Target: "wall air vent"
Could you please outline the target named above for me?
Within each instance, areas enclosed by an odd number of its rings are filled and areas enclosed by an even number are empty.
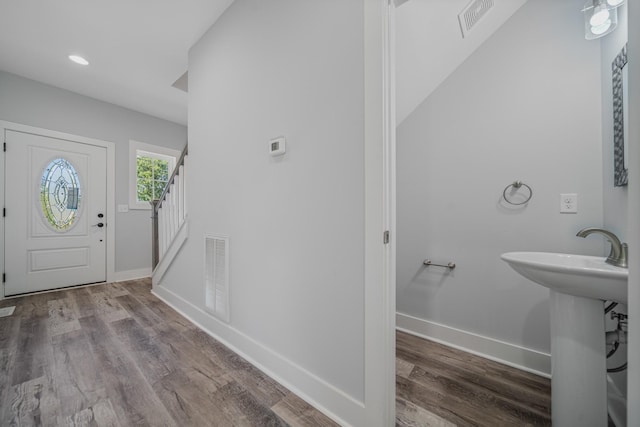
[[[463,38],[467,37],[472,28],[481,20],[494,5],[494,0],[472,0],[458,16]]]
[[[227,323],[229,323],[229,238],[225,237],[221,237],[205,236],[205,309],[219,319]]]

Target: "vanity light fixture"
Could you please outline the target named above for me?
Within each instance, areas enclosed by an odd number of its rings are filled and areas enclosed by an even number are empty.
[[[69,55],[68,58],[72,61],[80,65],[86,66],[90,64],[89,63],[86,59],[81,56],[77,55]]]
[[[584,15],[585,35],[586,40],[590,40],[605,36],[614,30],[617,26],[618,19],[617,16],[617,8],[623,4],[626,0],[588,0],[582,11]]]
[[[611,23],[610,16],[610,12],[607,6],[603,1],[599,4],[594,6],[591,16],[589,20],[589,24],[593,27],[600,27]]]

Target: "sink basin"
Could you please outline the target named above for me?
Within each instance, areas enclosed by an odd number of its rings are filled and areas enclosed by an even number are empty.
[[[605,257],[600,257],[568,254],[537,252],[511,252],[500,255],[502,259],[508,263],[514,270],[523,276],[541,285],[561,293],[582,297],[618,302],[626,304],[628,300],[627,291],[628,270],[605,263]]]

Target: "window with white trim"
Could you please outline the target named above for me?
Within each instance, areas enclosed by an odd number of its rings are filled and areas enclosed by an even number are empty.
[[[151,209],[150,201],[157,199],[160,197],[175,167],[176,162],[181,153],[177,150],[131,140],[129,146],[129,209]]]

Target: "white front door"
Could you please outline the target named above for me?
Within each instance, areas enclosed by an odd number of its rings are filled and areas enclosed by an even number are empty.
[[[106,281],[106,198],[106,148],[89,144],[7,129],[5,137],[6,144],[5,165],[5,296]]]

